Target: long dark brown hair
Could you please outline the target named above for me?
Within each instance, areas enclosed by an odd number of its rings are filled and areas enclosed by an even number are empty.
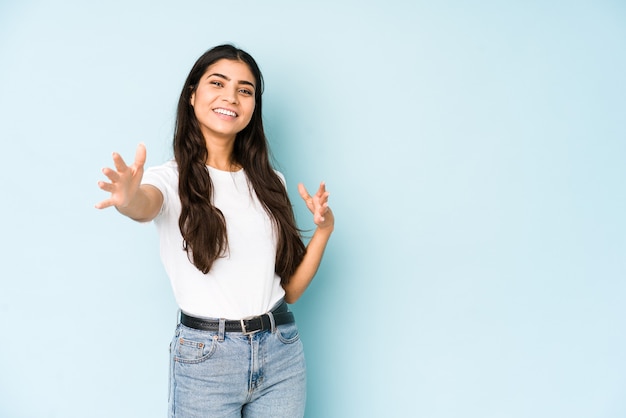
[[[184,249],[195,266],[205,274],[209,272],[215,260],[225,254],[228,248],[225,218],[221,211],[212,204],[213,186],[206,164],[208,155],[206,143],[190,102],[191,96],[209,66],[222,59],[241,61],[247,65],[255,78],[255,107],[250,123],[236,136],[231,162],[242,166],[249,182],[274,224],[278,238],[275,269],[283,285],[287,283],[304,256],[305,248],[295,221],[292,206],[283,183],[270,164],[269,149],[262,122],[262,103],[263,81],[261,72],[255,61],[248,53],[231,45],[221,45],[207,51],[196,61],[185,82],[179,99],[173,144],[175,157],[179,172],[179,192],[182,208],[178,224],[184,240]]]

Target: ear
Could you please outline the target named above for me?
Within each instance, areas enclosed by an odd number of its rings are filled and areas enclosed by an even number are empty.
[[[190,97],[190,104],[193,108],[194,106],[195,94],[195,90],[194,93],[193,91]]]

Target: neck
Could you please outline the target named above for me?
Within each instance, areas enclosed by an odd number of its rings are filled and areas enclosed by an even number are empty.
[[[242,167],[233,160],[233,152],[235,137],[229,138],[217,138],[211,137],[209,138],[205,137],[208,155],[206,163],[208,165],[219,170],[226,171],[238,171]]]

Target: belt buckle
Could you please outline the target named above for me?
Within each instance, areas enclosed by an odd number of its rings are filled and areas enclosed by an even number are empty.
[[[252,335],[260,331],[260,329],[248,331],[245,324],[245,321],[247,321],[251,319],[254,319],[254,317],[250,317],[252,318],[240,319],[240,322],[243,336],[244,335]]]

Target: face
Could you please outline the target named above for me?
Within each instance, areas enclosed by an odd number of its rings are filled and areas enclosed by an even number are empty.
[[[202,132],[206,140],[215,139],[234,141],[236,134],[245,128],[250,121],[255,107],[255,78],[246,63],[239,61],[222,59],[209,66],[200,80],[196,89],[192,94],[190,101]]]

